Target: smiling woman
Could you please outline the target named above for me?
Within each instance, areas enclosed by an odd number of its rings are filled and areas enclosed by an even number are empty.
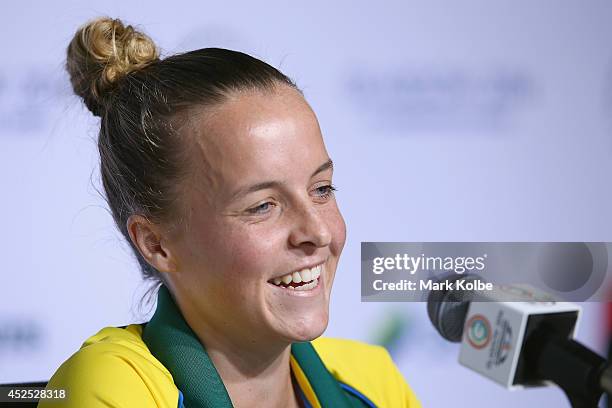
[[[295,84],[275,68],[246,54],[223,49],[201,49],[160,59],[156,48],[149,38],[117,20],[102,17],[81,27],[68,47],[67,65],[74,91],[101,121],[99,140],[102,179],[108,203],[118,227],[132,247],[146,277],[159,283],[157,308],[150,322],[120,328],[108,327],[86,340],[82,347],[58,369],[47,388],[68,390],[68,399],[61,402],[42,402],[39,406],[90,407],[364,407],[418,407],[417,400],[384,349],[348,340],[319,338],[327,327],[330,292],[347,233],[332,186],[333,163],[325,148],[317,118]]]

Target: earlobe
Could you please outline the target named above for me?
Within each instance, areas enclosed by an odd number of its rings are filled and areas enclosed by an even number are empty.
[[[161,232],[162,228],[141,215],[131,215],[127,222],[127,230],[134,245],[138,250],[143,258],[157,270],[160,272],[172,272],[176,271],[176,263],[172,251],[165,243],[166,242]]]

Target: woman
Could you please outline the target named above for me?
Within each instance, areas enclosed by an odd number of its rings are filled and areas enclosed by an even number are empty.
[[[39,406],[100,407],[320,407],[415,407],[420,405],[383,348],[350,341],[318,338],[327,327],[330,290],[345,238],[345,225],[334,198],[332,182],[333,164],[325,148],[316,117],[294,82],[273,67],[243,53],[221,49],[202,49],[161,59],[151,39],[116,20],[102,17],[80,28],[68,48],[67,66],[74,91],[101,121],[99,144],[103,185],[115,222],[132,247],[146,278],[160,282],[157,310],[148,324],[103,329],[91,338],[56,371],[47,388],[67,389],[68,399]]]

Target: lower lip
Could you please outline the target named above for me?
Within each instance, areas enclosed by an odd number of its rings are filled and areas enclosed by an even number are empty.
[[[303,297],[312,297],[317,295],[322,292],[324,284],[323,279],[323,270],[318,279],[318,284],[313,288],[309,290],[294,290],[282,287],[269,283],[272,286],[280,293],[284,295],[290,296]]]

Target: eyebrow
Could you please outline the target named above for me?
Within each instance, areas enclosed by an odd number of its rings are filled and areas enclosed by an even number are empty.
[[[231,199],[232,201],[238,198],[256,191],[276,187],[280,187],[284,185],[284,183],[279,181],[267,181],[259,183],[240,189],[231,195]],[[320,166],[312,173],[311,178],[324,171],[331,169],[333,170],[333,160],[329,159]]]

